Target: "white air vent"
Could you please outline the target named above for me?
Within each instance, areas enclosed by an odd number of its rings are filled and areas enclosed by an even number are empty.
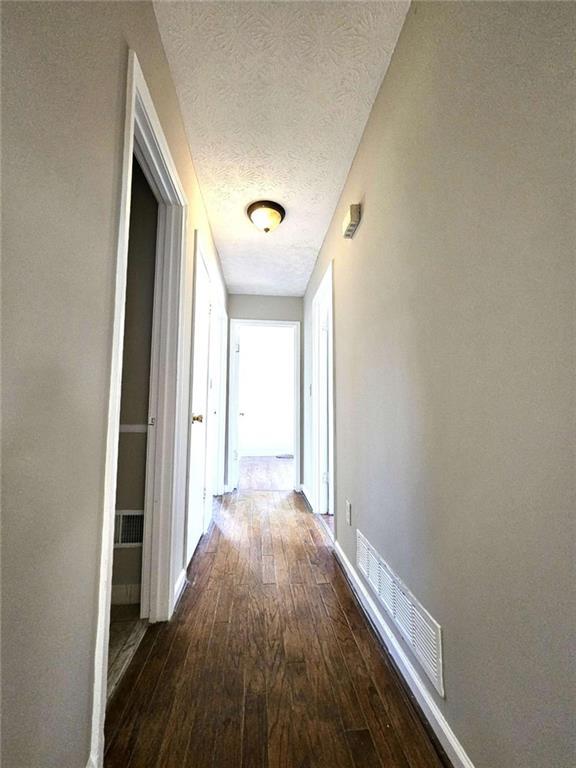
[[[141,546],[143,541],[143,531],[144,513],[140,510],[116,510],[115,520],[114,541],[115,547],[132,547]]]
[[[367,580],[399,631],[410,647],[440,695],[444,696],[442,660],[442,646],[441,627],[420,604],[367,540],[358,529],[357,534],[357,566]]]

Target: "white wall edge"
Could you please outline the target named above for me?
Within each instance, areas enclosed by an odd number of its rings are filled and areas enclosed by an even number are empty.
[[[437,705],[408,656],[393,633],[360,577],[350,562],[339,543],[335,540],[335,553],[348,578],[360,604],[372,622],[386,648],[396,663],[401,673],[420,706],[424,714],[455,768],[475,768],[473,764]]]
[[[187,572],[184,567],[180,573],[176,581],[174,589],[174,593],[173,606],[177,606],[176,605],[185,587],[187,580]]]

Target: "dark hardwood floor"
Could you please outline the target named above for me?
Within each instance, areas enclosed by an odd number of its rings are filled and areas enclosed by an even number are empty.
[[[445,766],[388,660],[359,609],[332,552],[331,543],[297,493],[241,492],[225,496],[209,534],[203,538],[189,568],[189,582],[171,623],[151,625],[110,704],[106,720],[106,768],[408,768],[439,768]]]

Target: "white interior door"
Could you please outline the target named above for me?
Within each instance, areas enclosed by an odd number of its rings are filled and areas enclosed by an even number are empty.
[[[239,456],[270,456],[294,454],[295,385],[294,364],[294,329],[290,326],[266,325],[245,325],[240,328],[239,377],[239,405],[238,450]]]
[[[240,325],[233,319],[230,324],[230,349],[229,372],[229,398],[228,421],[229,432],[228,449],[227,489],[230,491],[237,487],[239,482],[238,419],[239,404],[238,399],[239,393],[238,389],[239,379],[239,355],[240,351],[239,334]]]
[[[191,405],[189,416],[188,490],[187,497],[187,517],[186,560],[189,562],[205,529],[206,485],[207,426],[208,408],[208,382],[210,343],[210,304],[211,288],[208,274],[203,258],[198,250],[196,258],[192,372]]]

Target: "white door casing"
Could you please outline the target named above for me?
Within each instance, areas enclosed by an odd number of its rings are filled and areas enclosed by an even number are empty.
[[[231,319],[230,324],[229,392],[228,421],[228,465],[227,490],[231,491],[237,488],[239,480],[239,462],[238,437],[239,391],[239,360],[240,346],[237,321]]]
[[[208,382],[206,472],[206,508],[205,513],[206,529],[210,521],[212,509],[212,496],[221,495],[224,491],[224,453],[226,409],[226,376],[227,354],[227,317],[225,308],[218,300],[217,296],[213,294],[211,303],[210,326],[210,344]]]
[[[334,514],[334,446],[333,363],[333,332],[332,265],[330,264],[312,301],[312,338],[313,342],[312,357],[312,470],[313,474],[312,491],[312,503],[314,512],[321,514]]]
[[[227,408],[227,372],[228,350],[228,317],[224,306],[216,299],[213,304],[212,320],[213,324],[213,331],[210,336],[215,340],[214,345],[212,403],[210,413],[216,423],[214,429],[214,441],[215,445],[212,454],[214,458],[212,476],[212,494],[221,496],[225,491],[225,455]]]

